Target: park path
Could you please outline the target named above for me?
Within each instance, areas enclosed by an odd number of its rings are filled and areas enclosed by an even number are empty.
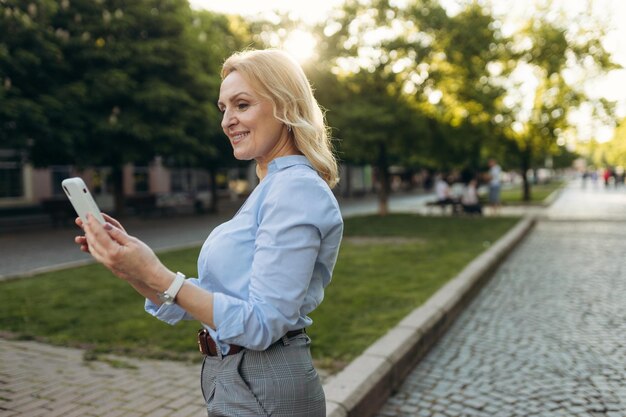
[[[121,358],[106,356],[106,361],[85,361],[83,350],[57,347],[29,341],[11,341],[0,339],[0,416],[5,417],[81,417],[86,416],[109,417],[195,417],[206,415],[200,388],[199,365],[191,365],[178,362]]]
[[[398,391],[379,412],[378,417],[499,417],[560,417],[626,417],[626,258],[623,251],[626,238],[626,189],[582,188],[581,183],[572,183],[561,195],[527,238],[500,267],[487,285],[432,350],[408,377]]]

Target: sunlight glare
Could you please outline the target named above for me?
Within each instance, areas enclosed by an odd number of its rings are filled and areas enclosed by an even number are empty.
[[[302,63],[312,58],[315,52],[316,45],[316,41],[312,34],[308,32],[300,30],[293,30],[288,36],[283,46],[284,50],[293,56],[298,62]]]

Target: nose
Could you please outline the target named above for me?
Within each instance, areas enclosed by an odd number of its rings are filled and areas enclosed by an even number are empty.
[[[230,127],[236,124],[236,120],[234,116],[232,114],[229,109],[225,109],[223,113],[223,115],[221,123],[221,127],[222,127],[224,131],[228,130]]]

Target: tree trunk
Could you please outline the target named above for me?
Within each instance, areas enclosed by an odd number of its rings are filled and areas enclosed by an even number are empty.
[[[527,174],[530,168],[530,163],[531,157],[530,152],[528,149],[522,152],[521,164],[523,184],[523,202],[531,202],[531,189]]]
[[[379,143],[379,151],[377,167],[378,175],[378,179],[380,184],[378,196],[379,204],[379,216],[386,216],[389,212],[388,203],[390,186],[388,161],[386,147],[384,143]]]

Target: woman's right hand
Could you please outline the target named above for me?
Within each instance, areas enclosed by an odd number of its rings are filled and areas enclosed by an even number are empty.
[[[87,242],[87,238],[84,235],[80,236],[75,236],[75,243],[79,245],[81,251],[86,253],[90,253],[89,246]],[[119,221],[112,217],[104,213],[101,213],[106,222],[125,232],[126,232],[124,228]],[[78,216],[75,220],[76,225],[82,229],[83,229],[83,220]]]

